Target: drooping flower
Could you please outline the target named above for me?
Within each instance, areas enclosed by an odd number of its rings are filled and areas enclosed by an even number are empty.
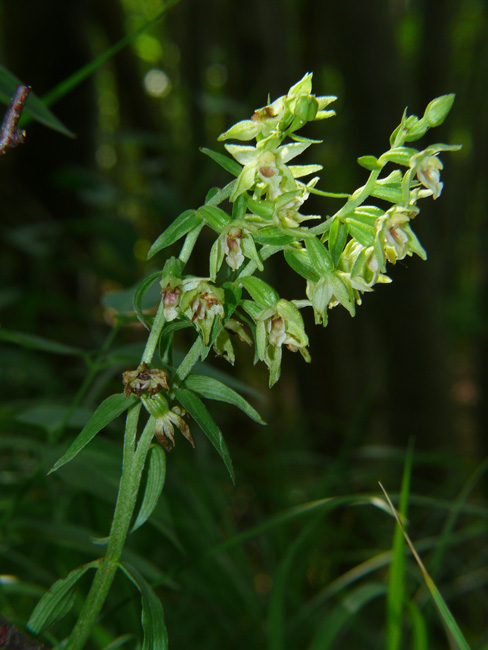
[[[293,352],[299,351],[306,361],[310,362],[310,355],[308,349],[309,340],[305,332],[303,320],[299,311],[295,304],[283,299],[279,299],[274,308],[264,309],[255,316],[257,328],[256,334],[258,357],[265,362],[270,372],[270,387],[278,381],[281,370],[282,346]]]
[[[188,413],[178,405],[174,405],[170,408],[167,401],[160,393],[151,397],[143,397],[142,400],[146,409],[155,420],[155,426],[154,433],[158,441],[167,451],[171,451],[175,444],[174,437],[174,430],[175,426],[179,429],[185,438],[195,447],[188,423],[183,419]]]
[[[387,211],[383,216],[378,218],[376,222],[376,237],[380,247],[375,248],[376,252],[382,251],[385,259],[389,262],[394,264],[398,261],[404,259],[407,255],[410,256],[414,253],[425,260],[426,258],[426,253],[409,225],[410,218],[406,211],[400,206],[394,206]],[[380,267],[384,266],[384,260],[378,260],[380,263]]]
[[[419,154],[415,154],[410,161],[410,167],[414,169],[418,179],[421,184],[432,192],[433,200],[437,199],[440,195],[443,188],[443,184],[440,180],[440,172],[443,168],[443,164],[436,154],[432,155],[426,152],[420,152]]]
[[[215,318],[221,319],[224,315],[224,300],[225,298],[223,289],[215,286],[209,282],[200,278],[192,278],[182,282],[182,294],[180,300],[180,311],[201,331],[205,345],[208,345],[213,324]]]

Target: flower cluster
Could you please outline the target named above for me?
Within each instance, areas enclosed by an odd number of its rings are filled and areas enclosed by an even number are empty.
[[[256,346],[256,359],[264,361],[270,372],[270,385],[279,379],[283,346],[292,351],[299,351],[309,362],[308,341],[299,309],[313,308],[316,323],[326,325],[330,309],[340,304],[353,316],[364,292],[372,291],[375,284],[390,282],[385,267],[414,254],[425,260],[426,254],[412,229],[412,222],[419,212],[418,202],[427,197],[439,198],[443,188],[440,176],[443,165],[439,157],[440,152],[455,150],[457,146],[437,144],[420,151],[407,144],[423,136],[429,129],[442,123],[450,110],[455,96],[446,95],[431,101],[421,118],[405,113],[390,139],[390,149],[379,157],[363,156],[357,162],[370,172],[366,184],[350,195],[325,193],[317,189],[321,164],[290,165],[316,141],[299,136],[295,132],[309,121],[332,117],[335,113],[327,108],[336,98],[332,96],[315,97],[312,93],[312,74],[307,74],[282,97],[254,112],[250,119],[240,121],[220,136],[219,140],[254,141],[254,144],[224,144],[232,159],[214,152],[208,154],[237,177],[219,195],[209,194],[206,204],[179,217],[172,227],[178,236],[195,233],[205,224],[217,234],[210,253],[209,278],[197,278],[183,275],[182,271],[165,273],[161,282],[164,313],[167,321],[182,320],[195,327],[206,346],[233,363],[236,355],[230,338],[234,333],[251,345],[249,327]],[[288,265],[305,280],[305,299],[283,300],[274,289],[254,273],[264,271],[265,260],[281,251]],[[348,199],[333,216],[308,215],[302,210],[311,193]],[[226,198],[233,204],[230,215],[218,205]],[[376,198],[390,205],[385,208],[375,205]],[[239,297],[243,288],[250,296],[251,300]],[[384,175],[385,167],[394,165],[393,171]],[[176,238],[165,236],[169,244]],[[300,179],[313,176],[307,183]]]

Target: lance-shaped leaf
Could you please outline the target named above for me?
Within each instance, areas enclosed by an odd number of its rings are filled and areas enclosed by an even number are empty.
[[[222,209],[211,205],[203,205],[198,209],[197,214],[203,218],[207,224],[209,226],[214,230],[219,233],[232,221],[231,217]]]
[[[247,276],[239,280],[242,285],[249,293],[256,303],[264,309],[269,308],[273,308],[279,299],[279,295],[272,287],[262,280],[254,276]]]
[[[331,226],[329,232],[328,245],[334,265],[337,266],[340,256],[344,249],[348,234],[347,226],[340,222],[341,221],[336,216],[332,220]]]
[[[190,374],[185,381],[185,386],[203,398],[225,402],[233,405],[237,407],[245,413],[249,417],[260,424],[266,424],[254,408],[240,395],[235,391],[218,380],[208,376],[193,374]]]
[[[235,482],[235,477],[231,458],[226,443],[220,430],[203,403],[196,394],[185,388],[180,388],[174,387],[175,396],[179,402],[188,412],[197,423],[220,455],[228,471],[233,482]]]
[[[89,570],[98,568],[100,560],[96,560],[80,567],[72,571],[64,578],[59,580],[53,584],[49,590],[41,599],[34,610],[28,624],[28,628],[33,632],[37,634],[49,627],[69,612],[73,605],[75,600],[75,595],[74,588],[79,579]]]
[[[306,249],[298,249],[290,248],[284,252],[285,259],[291,268],[300,275],[306,279],[315,282],[319,281],[320,275],[315,268],[311,259],[310,255]]]
[[[366,155],[357,158],[357,161],[360,166],[368,170],[372,171],[377,170],[381,170],[383,165],[378,160],[375,156],[371,155]]]
[[[299,238],[300,233],[298,230],[297,233],[298,237],[294,235],[290,235],[283,232],[283,230],[275,226],[270,226],[261,229],[252,235],[256,242],[262,245],[270,245],[285,246],[291,244]]]
[[[54,465],[50,470],[49,474],[57,470],[70,461],[106,426],[130,407],[136,403],[136,398],[132,396],[128,398],[122,393],[113,395],[107,398],[101,403],[80,433],[70,446],[66,452]]]
[[[207,148],[200,148],[200,151],[212,159],[216,162],[227,171],[233,175],[237,177],[241,171],[241,167],[238,163],[227,156],[220,153]]]
[[[0,340],[16,344],[28,349],[32,349],[55,354],[66,355],[83,356],[87,352],[81,349],[38,336],[15,331],[6,330],[2,328],[0,331]]]
[[[118,564],[125,574],[137,588],[141,594],[142,608],[141,620],[144,634],[142,650],[168,650],[168,637],[164,617],[164,613],[162,605],[160,601],[149,584],[135,567],[125,562]]]
[[[29,116],[44,125],[69,137],[75,137],[73,133],[67,128],[60,121],[34,92],[31,91],[23,112],[27,116]],[[16,86],[23,84],[18,78],[0,64],[0,101],[9,105],[11,95],[14,93]]]
[[[321,275],[325,275],[332,271],[334,266],[332,258],[329,252],[322,242],[318,238],[314,237],[305,239],[305,245],[314,266]]]
[[[194,209],[185,211],[176,218],[152,245],[148,253],[148,260],[159,251],[171,245],[202,224],[202,219]]]
[[[152,445],[149,451],[147,465],[147,471],[144,494],[137,517],[132,527],[131,532],[133,532],[143,525],[150,517],[157,504],[163,489],[166,475],[166,455],[164,449],[159,445]]]
[[[385,164],[388,162],[392,162],[398,164],[408,167],[412,156],[419,152],[416,148],[402,147],[395,147],[391,149],[385,153],[381,155],[379,159],[380,163]]]
[[[156,279],[160,279],[162,275],[161,271],[157,271],[144,278],[137,288],[134,295],[133,304],[138,320],[149,330],[150,329],[143,314],[142,307],[142,302],[145,294],[155,281]]]

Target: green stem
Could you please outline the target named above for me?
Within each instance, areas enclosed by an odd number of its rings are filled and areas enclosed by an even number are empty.
[[[145,462],[153,436],[155,421],[153,417],[149,419],[136,447],[138,422],[141,409],[141,403],[130,410],[127,416],[124,440],[124,450],[122,471],[116,505],[106,553],[98,569],[78,620],[67,642],[66,650],[81,650],[88,638],[107,597],[118,567],[127,536],[135,505]],[[161,299],[141,361],[150,364],[152,360],[166,320],[164,314],[164,305]],[[201,230],[201,226],[188,234],[179,256],[184,265],[190,257]],[[201,348],[199,344],[193,346],[183,364],[183,375],[179,378],[184,379],[200,356]]]
[[[341,209],[333,215],[343,221],[344,217],[355,210],[358,206],[362,204],[367,197],[372,193],[378,177],[382,170],[375,170],[370,173],[369,178],[364,186],[355,191]]]
[[[161,300],[155,317],[151,329],[141,361],[150,364],[153,358],[161,333],[163,327],[166,321],[164,314],[164,307],[163,300]]]
[[[129,411],[127,418],[124,450],[123,469],[119,489],[116,506],[106,553],[96,574],[78,620],[67,642],[66,650],[81,650],[89,636],[107,596],[116,573],[128,532],[137,497],[143,469],[145,461],[153,436],[155,422],[154,418],[150,418],[147,423],[136,447],[137,426],[141,407],[140,404]]]

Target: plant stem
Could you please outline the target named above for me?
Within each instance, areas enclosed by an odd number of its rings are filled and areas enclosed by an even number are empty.
[[[144,464],[152,440],[155,422],[153,418],[149,419],[136,447],[137,424],[141,408],[140,403],[129,411],[127,418],[124,448],[123,470],[120,482],[116,506],[106,553],[96,574],[78,620],[67,642],[66,650],[81,650],[89,636],[92,628],[106,599],[117,570],[129,528],[136,501]]]

